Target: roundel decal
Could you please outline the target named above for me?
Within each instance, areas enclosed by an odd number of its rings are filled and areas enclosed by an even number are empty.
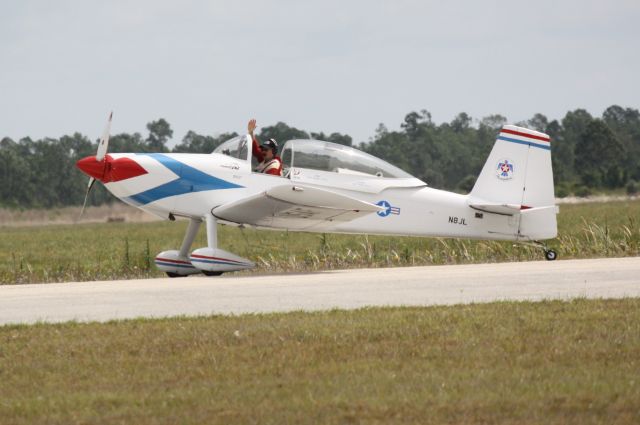
[[[508,180],[513,178],[514,170],[514,166],[512,161],[508,159],[501,159],[498,163],[496,169],[496,174],[499,179],[504,180]]]
[[[382,207],[386,209],[377,212],[377,215],[381,217],[386,217],[390,215],[391,214],[395,215],[399,215],[400,213],[400,208],[398,207],[392,206],[389,202],[385,200],[380,201],[375,204]]]

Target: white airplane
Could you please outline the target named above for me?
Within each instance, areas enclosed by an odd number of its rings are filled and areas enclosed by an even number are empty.
[[[209,154],[163,153],[107,153],[111,115],[95,155],[81,159],[76,165],[90,177],[87,195],[97,178],[114,195],[126,203],[165,219],[185,218],[190,221],[180,249],[161,252],[155,258],[155,265],[171,277],[201,273],[213,275],[255,267],[253,262],[219,248],[217,241],[217,223],[260,228],[313,232],[443,237],[514,241],[541,246],[547,260],[556,260],[557,253],[540,242],[557,236],[557,226],[549,135],[508,124],[502,128],[491,152],[471,192],[465,195],[429,188],[426,183],[387,162],[354,148],[317,140],[289,140],[282,146],[283,177],[252,172],[252,139],[250,135],[239,136],[225,142]],[[201,222],[206,222],[207,246],[190,251]]]

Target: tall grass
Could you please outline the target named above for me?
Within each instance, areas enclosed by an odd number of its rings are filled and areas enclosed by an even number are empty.
[[[0,283],[15,283],[77,281],[103,279],[156,277],[163,275],[153,265],[153,256],[160,251],[178,247],[186,229],[186,222],[156,222],[152,223],[116,223],[0,228]],[[220,247],[255,261],[258,266],[251,273],[301,272],[342,268],[379,267],[539,260],[543,258],[541,249],[526,245],[503,242],[353,235],[316,234],[279,231],[261,231],[223,226],[219,228]],[[560,258],[577,258],[635,256],[640,253],[640,228],[637,221],[640,216],[640,200],[602,204],[565,205],[558,216],[559,237],[548,244],[557,250]],[[194,244],[194,248],[206,246],[206,233],[201,229]]]

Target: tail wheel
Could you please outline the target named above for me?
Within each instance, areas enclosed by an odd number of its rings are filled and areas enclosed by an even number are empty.
[[[549,250],[545,250],[545,256],[546,260],[551,261],[553,261],[557,259],[557,252],[551,249]]]
[[[219,271],[206,271],[204,270],[201,272],[207,276],[219,276],[223,274],[223,272]]]
[[[171,278],[184,277],[187,275],[183,275],[171,272],[166,272],[166,275]]]

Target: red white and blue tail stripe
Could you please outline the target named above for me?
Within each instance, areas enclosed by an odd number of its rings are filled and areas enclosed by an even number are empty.
[[[550,150],[550,139],[548,135],[531,130],[520,128],[513,126],[504,126],[497,138],[498,140],[502,140],[507,142],[520,144],[543,149]]]

